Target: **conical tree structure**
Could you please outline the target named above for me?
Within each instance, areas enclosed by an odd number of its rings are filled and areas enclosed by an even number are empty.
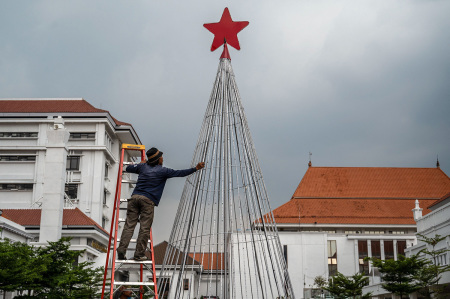
[[[221,299],[232,298],[294,298],[285,260],[279,239],[265,186],[231,65],[228,55],[222,55],[214,85],[206,111],[193,158],[192,164],[202,161],[206,161],[206,167],[187,178],[167,248],[162,269],[159,276],[158,292],[161,299],[168,293],[168,298],[203,298],[200,296],[216,296]]]

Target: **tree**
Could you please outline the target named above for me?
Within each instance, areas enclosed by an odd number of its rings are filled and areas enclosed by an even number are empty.
[[[422,260],[416,255],[408,258],[402,255],[399,255],[397,260],[390,259],[388,260],[381,260],[374,258],[367,258],[372,261],[373,266],[378,267],[384,282],[382,285],[384,289],[397,295],[401,298],[405,295],[410,294],[420,289],[421,285],[416,280],[419,271],[427,265],[427,261]]]
[[[6,239],[0,241],[0,290],[5,292],[22,291],[33,289],[37,287],[37,281],[43,280],[43,274],[46,269],[46,265],[42,259],[32,247],[25,243],[15,242]]]
[[[419,236],[419,240],[431,246],[431,251],[428,247],[420,251],[419,254],[425,255],[425,262],[429,261],[426,266],[419,271],[416,277],[421,287],[422,288],[418,291],[427,298],[432,298],[433,294],[438,295],[443,291],[443,287],[439,287],[439,282],[444,272],[450,271],[450,265],[440,265],[439,257],[450,250],[444,248],[437,250],[435,249],[437,244],[442,241],[446,239],[447,236],[442,237],[441,235],[437,234],[431,238],[420,234],[416,234]]]
[[[331,293],[336,299],[353,298],[370,298],[371,294],[372,293],[362,294],[362,287],[369,285],[369,279],[361,273],[357,273],[350,277],[347,277],[341,273],[337,272],[338,273],[329,280],[328,286],[321,287]]]
[[[103,268],[98,268],[94,269],[90,267],[92,263],[86,262],[76,264],[77,258],[83,254],[83,251],[73,251],[69,250],[70,242],[70,238],[63,238],[56,242],[49,242],[48,247],[34,247],[27,244],[5,240],[0,242],[0,289],[6,291],[19,291],[20,295],[14,298],[46,298],[50,299],[55,298],[93,298],[99,289],[99,285],[102,280],[103,274]]]

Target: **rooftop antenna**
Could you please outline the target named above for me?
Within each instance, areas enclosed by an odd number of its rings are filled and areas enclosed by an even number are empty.
[[[312,154],[310,150],[309,152],[309,160],[308,167],[311,167],[312,165],[311,158]]]

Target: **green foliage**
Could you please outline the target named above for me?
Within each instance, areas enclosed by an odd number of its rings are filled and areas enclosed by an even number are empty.
[[[43,274],[46,269],[46,265],[43,261],[42,257],[38,255],[34,248],[25,243],[17,242],[11,242],[6,239],[0,241],[0,290],[7,291],[22,291],[30,288],[34,289],[38,286],[37,281],[43,280]]]
[[[362,294],[362,287],[369,285],[369,279],[362,274],[361,273],[357,273],[350,277],[346,277],[346,276],[339,272],[330,279],[327,286],[322,286],[321,288],[328,291],[331,294],[337,299],[352,298],[370,298],[371,294],[372,293]]]
[[[391,259],[387,260],[371,259],[373,266],[378,267],[379,271],[383,274],[383,279],[384,283],[382,285],[385,290],[401,296],[415,292],[421,288],[420,284],[416,280],[417,274],[421,269],[427,265],[426,261],[419,259],[417,255],[408,258],[399,254],[398,260]]]
[[[318,286],[320,288],[322,288],[327,285],[327,280],[322,276],[316,276],[314,279],[314,284]]]
[[[450,271],[450,265],[440,265],[439,262],[438,257],[446,252],[450,251],[449,249],[443,248],[437,251],[435,248],[437,244],[446,239],[447,235],[443,237],[438,234],[431,238],[418,234],[419,240],[431,246],[431,251],[428,247],[420,251],[419,254],[423,254],[426,258],[423,260],[429,261],[425,267],[418,271],[416,278],[418,281],[421,288],[419,291],[425,298],[429,298],[436,297],[443,291],[443,287],[438,286],[443,273]]]
[[[0,242],[0,289],[6,291],[17,291],[22,292],[22,296],[17,296],[14,298],[93,298],[98,291],[99,285],[102,280],[103,268],[98,268],[94,269],[89,266],[93,263],[85,262],[77,264],[75,263],[78,257],[83,254],[83,251],[73,251],[69,250],[70,242],[70,238],[63,238],[56,242],[49,242],[48,247],[34,247],[23,243],[4,240]]]

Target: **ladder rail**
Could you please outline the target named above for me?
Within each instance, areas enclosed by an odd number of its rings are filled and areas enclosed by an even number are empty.
[[[111,226],[110,230],[108,247],[105,266],[104,272],[104,276],[102,288],[102,292],[101,299],[104,299],[104,294],[106,285],[106,281],[109,263],[109,259],[111,247],[111,243],[113,234],[112,234],[114,227],[116,215],[117,207],[117,198],[118,190],[120,189],[121,185],[122,176],[123,164],[122,164],[124,156],[124,150],[122,147],[121,152],[119,170],[116,185],[115,195],[113,207],[113,214],[111,220]],[[114,248],[112,264],[112,276],[114,276],[114,271],[113,271],[115,264],[115,248]],[[119,206],[120,204],[120,195],[119,197]]]
[[[114,288],[115,264],[116,259],[117,239],[118,231],[119,217],[120,199],[122,183],[122,179],[123,163],[125,150],[123,146],[121,152],[121,157],[120,161],[117,184],[116,188],[116,192],[114,204],[114,210],[118,212],[115,213],[115,220],[114,218],[115,223],[114,232],[114,240],[113,253],[111,272],[111,280],[110,295],[110,299],[113,299]],[[112,235],[112,230],[111,233]]]

